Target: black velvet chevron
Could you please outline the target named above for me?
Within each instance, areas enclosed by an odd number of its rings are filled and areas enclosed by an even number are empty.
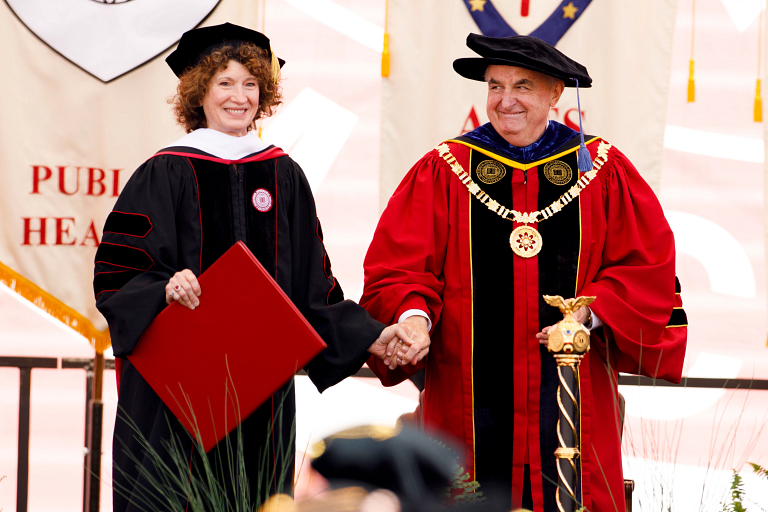
[[[669,327],[676,327],[687,326],[688,323],[686,314],[683,308],[674,308],[667,325]]]
[[[95,263],[104,263],[120,267],[144,271],[149,270],[155,262],[151,258],[145,251],[129,246],[102,242],[99,246],[99,251],[98,256],[101,258]]]
[[[120,270],[122,271],[106,272],[100,272],[94,276],[94,290],[96,296],[105,291],[114,291],[118,290],[134,277],[143,272],[139,270]]]
[[[152,229],[152,224],[148,216],[142,214],[128,213],[116,211],[112,211],[107,218],[104,228],[104,232],[108,232],[136,237],[146,237]]]

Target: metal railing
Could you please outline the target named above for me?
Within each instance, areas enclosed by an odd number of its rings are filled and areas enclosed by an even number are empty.
[[[99,480],[101,461],[101,452],[103,409],[103,401],[93,401],[94,359],[72,358],[62,358],[59,365],[59,358],[51,357],[5,357],[0,357],[0,367],[18,368],[20,372],[19,402],[17,480],[16,507],[17,512],[27,512],[28,508],[30,422],[30,405],[32,369],[80,369],[86,371],[85,446],[83,484],[83,512],[94,512],[99,510],[100,489]],[[106,360],[105,369],[114,369],[114,360]]]
[[[97,512],[99,508],[99,481],[101,458],[103,404],[102,400],[93,400],[94,366],[95,359],[42,357],[2,357],[0,359],[0,367],[9,367],[18,368],[20,372],[18,440],[17,483],[17,512],[27,512],[28,506],[31,377],[33,369],[78,369],[86,371],[85,449],[83,483],[83,512]],[[671,387],[686,388],[709,388],[743,390],[768,390],[768,380],[746,379],[684,378],[679,385],[642,376],[619,375],[618,385]],[[353,376],[365,378],[375,378],[374,372],[365,366]],[[104,369],[114,369],[114,360],[105,360]],[[626,489],[627,494],[631,497],[631,489]],[[298,375],[306,375],[302,369]]]

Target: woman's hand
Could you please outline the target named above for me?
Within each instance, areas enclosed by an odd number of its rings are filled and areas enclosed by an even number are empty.
[[[397,367],[397,363],[394,360],[393,354],[395,353],[398,347],[404,343],[410,346],[414,343],[410,336],[410,330],[401,324],[394,324],[385,328],[381,333],[378,339],[368,348],[368,352],[383,360],[385,365],[390,366],[391,370]]]
[[[193,272],[187,268],[174,274],[165,287],[166,299],[166,303],[170,304],[171,302],[176,301],[193,310],[200,304],[199,296],[201,295],[201,289],[197,279]]]

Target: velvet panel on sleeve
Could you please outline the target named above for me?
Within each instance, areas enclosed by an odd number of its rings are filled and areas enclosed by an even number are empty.
[[[173,274],[182,268],[189,268],[199,275],[201,239],[196,186],[193,173],[179,157],[158,156],[151,159],[137,169],[127,183],[106,222],[103,238],[95,257],[94,289],[97,307],[108,321],[115,356],[124,357],[131,353],[142,333],[165,306],[165,286]]]

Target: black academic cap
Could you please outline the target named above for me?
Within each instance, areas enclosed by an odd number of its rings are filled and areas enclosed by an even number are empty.
[[[576,80],[578,80],[578,87],[591,87],[591,79],[586,68],[568,57],[554,47],[537,38],[529,36],[514,36],[502,38],[489,37],[476,34],[469,34],[466,43],[468,47],[480,55],[480,58],[461,58],[454,61],[453,66],[457,73],[466,78],[479,81],[485,81],[485,71],[489,65],[501,65],[514,66],[537,71],[564,81],[566,87],[577,87]]]
[[[192,29],[183,34],[176,49],[165,60],[179,78],[187,68],[197,65],[204,56],[210,54],[215,50],[228,44],[238,45],[244,42],[249,42],[269,51],[273,57],[269,39],[262,33],[243,27],[229,23],[224,24]],[[280,69],[286,61],[278,59]]]
[[[417,430],[405,428],[399,431],[388,427],[359,427],[336,434],[317,443],[313,448],[312,467],[335,486],[361,485],[370,488],[379,488],[391,490],[402,500],[413,503],[422,502],[439,502],[455,477],[459,459],[455,451],[443,442],[436,440]]]

